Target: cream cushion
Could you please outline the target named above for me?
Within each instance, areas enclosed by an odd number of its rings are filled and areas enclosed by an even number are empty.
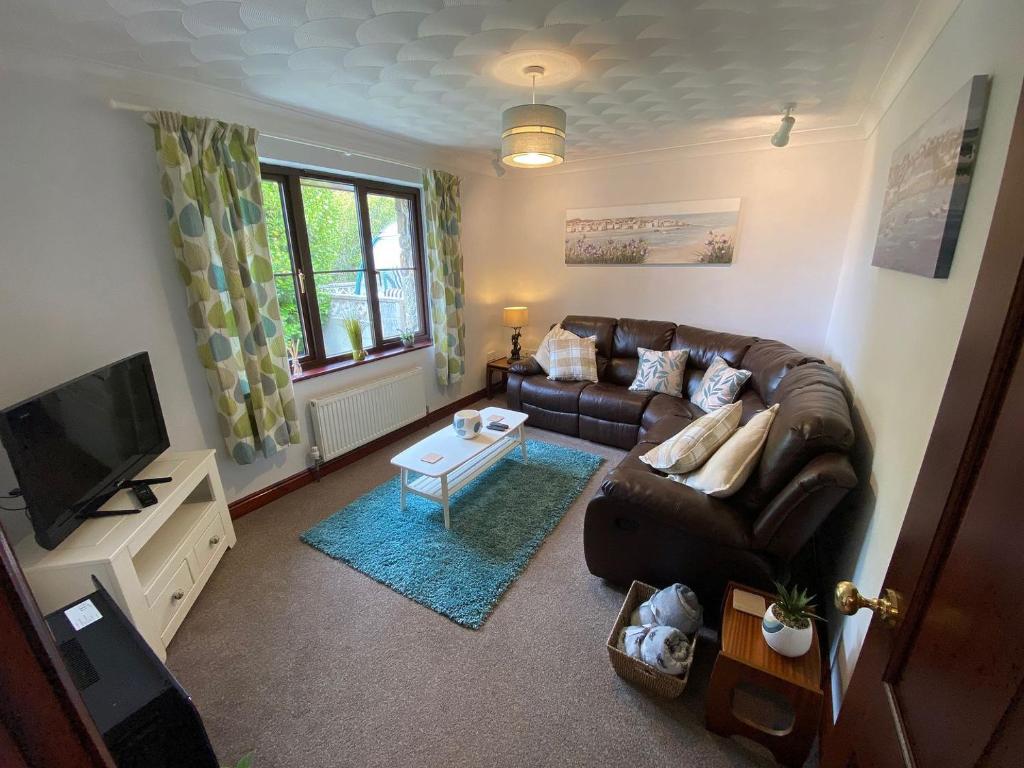
[[[673,479],[711,496],[722,498],[732,496],[743,486],[755,468],[763,450],[772,423],[779,408],[777,404],[753,416],[748,423],[734,432],[700,468],[685,475],[670,475]]]
[[[550,352],[547,342],[552,339],[566,339],[571,340],[581,338],[564,329],[559,325],[554,325],[541,341],[535,354],[534,359],[547,375],[550,371]]]
[[[742,403],[732,403],[703,416],[695,420],[677,434],[639,457],[641,461],[656,469],[671,475],[688,473],[702,465],[737,429],[742,411]]]

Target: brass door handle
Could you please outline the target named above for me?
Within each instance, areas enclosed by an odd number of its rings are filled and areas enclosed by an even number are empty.
[[[898,624],[903,614],[903,597],[894,590],[886,588],[882,596],[875,598],[867,598],[861,595],[855,585],[849,581],[842,581],[837,584],[835,591],[835,606],[842,614],[853,615],[862,608],[867,608],[873,611],[886,625],[893,627]]]
[[[213,535],[209,540],[209,545],[212,546],[216,546],[220,541],[221,540],[219,535]]]
[[[173,592],[171,596],[171,601],[176,601],[181,600],[184,596],[184,591],[180,589]]]

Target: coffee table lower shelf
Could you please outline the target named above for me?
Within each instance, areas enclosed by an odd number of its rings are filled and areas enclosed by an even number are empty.
[[[450,496],[465,486],[506,455],[519,448],[521,452],[524,463],[528,460],[524,428],[520,425],[463,464],[446,473],[436,476],[422,474],[410,481],[409,476],[411,472],[408,468],[401,468],[401,509],[405,511],[407,494],[411,493],[437,502],[442,505],[445,529],[450,529]]]

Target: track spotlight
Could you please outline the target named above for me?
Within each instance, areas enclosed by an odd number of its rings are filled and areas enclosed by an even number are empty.
[[[779,128],[771,138],[771,144],[776,147],[784,147],[788,145],[790,139],[790,135],[796,119],[791,114],[795,106],[791,104],[786,106],[784,115]]]

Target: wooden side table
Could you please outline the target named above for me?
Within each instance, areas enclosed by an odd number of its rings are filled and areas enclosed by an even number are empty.
[[[761,618],[734,610],[732,600],[733,590],[738,589],[765,596],[767,606],[774,598],[768,593],[730,583],[726,589],[721,632],[721,648],[713,669],[706,696],[706,723],[708,729],[723,736],[742,735],[768,748],[779,763],[789,766],[801,766],[805,761],[818,729],[823,698],[821,687],[821,663],[816,627],[810,650],[803,657],[791,659],[776,653],[767,646],[761,632]],[[738,687],[762,689],[784,700],[792,710],[792,724],[783,729],[770,728],[734,711],[734,693]]]
[[[507,386],[509,368],[514,361],[509,361],[507,357],[504,357],[488,362],[486,368],[486,397],[489,399],[492,395],[492,372],[497,370],[501,375],[501,383],[503,388]]]

